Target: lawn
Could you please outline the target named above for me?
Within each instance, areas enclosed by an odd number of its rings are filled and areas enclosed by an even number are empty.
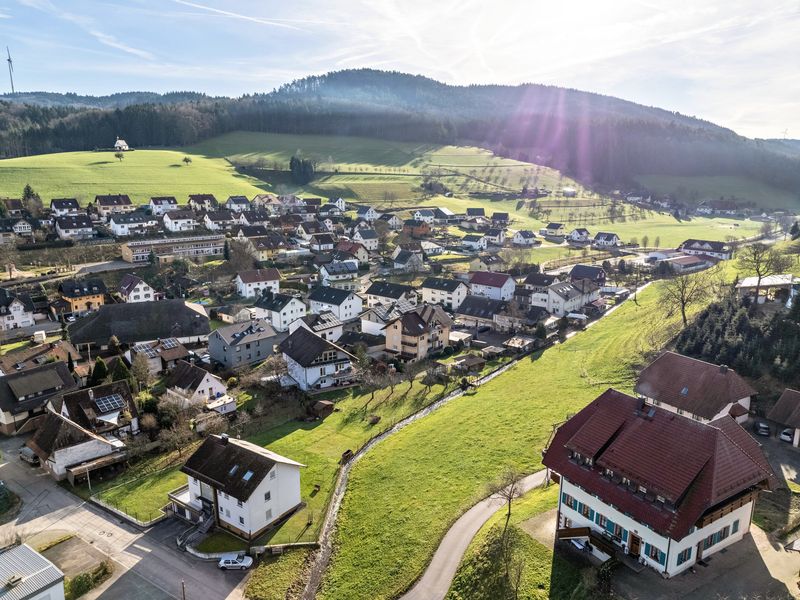
[[[509,372],[479,388],[476,393],[459,398],[379,444],[355,466],[352,470],[337,529],[335,555],[322,586],[321,599],[393,598],[410,586],[423,570],[447,528],[461,514],[485,494],[485,484],[510,465],[529,473],[541,468],[541,451],[555,426],[610,386],[631,392],[636,366],[644,362],[646,354],[662,347],[679,329],[678,317],[668,318],[660,307],[658,284],[639,294],[638,305],[630,300],[609,316],[563,344],[531,357],[513,367]]]
[[[204,538],[196,547],[199,552],[208,553],[214,553],[249,550],[249,543],[223,530],[217,530]]]
[[[250,197],[265,190],[260,181],[238,174],[228,162],[219,158],[208,158],[180,150],[138,150],[127,153],[122,161],[116,160],[111,152],[69,152],[0,160],[0,196],[19,197],[24,186],[29,183],[48,205],[51,198],[76,197],[83,207],[93,199],[96,194],[127,193],[135,203],[147,203],[151,196],[172,195],[184,204],[191,193],[211,193],[224,201],[229,195],[242,194]],[[181,160],[189,154],[193,162],[187,166]]]
[[[251,575],[245,589],[245,595],[248,600],[285,600],[288,589],[298,586],[298,579],[305,560],[309,552],[305,550],[292,550],[276,557],[265,557]]]
[[[99,499],[141,521],[149,521],[159,516],[159,510],[169,502],[167,493],[187,484],[187,476],[180,471],[180,466],[175,466],[164,470],[158,471],[137,477],[130,477],[122,481],[112,480],[107,484],[93,485],[93,490]],[[132,469],[128,474],[135,475],[136,470]]]
[[[576,590],[582,586],[581,570],[563,557],[554,554],[552,550],[528,535],[520,526],[524,521],[555,508],[558,501],[558,485],[552,485],[547,488],[536,488],[512,503],[512,514],[509,523],[510,531],[509,538],[515,542],[515,561],[523,560],[523,567],[518,596],[519,600],[565,600],[576,597]],[[483,600],[500,600],[500,596],[491,588],[491,582],[502,570],[502,566],[489,559],[487,543],[492,535],[502,528],[506,513],[502,508],[482,527],[469,546],[456,573],[447,600],[460,600],[468,598]]]

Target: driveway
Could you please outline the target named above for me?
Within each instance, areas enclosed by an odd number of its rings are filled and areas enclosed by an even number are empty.
[[[182,598],[181,581],[185,581],[186,597],[192,600],[243,599],[241,585],[245,574],[238,572],[221,572],[214,563],[200,561],[178,550],[174,540],[181,527],[179,523],[167,520],[144,533],[90,503],[85,502],[63,489],[39,469],[31,467],[17,458],[17,452],[24,439],[20,437],[8,438],[0,439],[0,478],[22,498],[23,504],[17,518],[0,527],[0,539],[10,539],[12,535],[19,534],[24,538],[50,530],[64,530],[73,532],[88,544],[115,561],[115,577],[96,592],[98,597],[113,600],[137,596],[117,593],[117,589],[135,586],[134,581],[145,580],[149,593],[140,598]]]

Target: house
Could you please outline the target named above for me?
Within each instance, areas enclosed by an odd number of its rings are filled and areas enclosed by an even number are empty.
[[[722,260],[730,260],[733,251],[730,246],[724,242],[693,239],[687,239],[678,248],[686,254],[695,255],[707,255]]]
[[[246,212],[251,210],[251,205],[247,197],[239,195],[235,195],[229,197],[224,205],[224,208],[236,213]]]
[[[466,213],[465,213],[467,217],[485,217],[485,209],[481,207],[472,207],[466,209]]]
[[[702,270],[717,265],[718,259],[705,255],[690,255],[680,254],[663,260],[658,262],[668,265],[673,272],[677,274],[687,273]]]
[[[374,252],[378,250],[379,242],[379,238],[377,232],[373,229],[359,228],[354,233],[352,237],[353,241],[360,243],[369,251]]]
[[[533,246],[537,244],[536,236],[533,231],[527,230],[520,230],[515,232],[512,238],[512,244],[516,246],[527,247]]]
[[[336,342],[343,336],[343,324],[332,312],[324,312],[319,314],[310,314],[296,319],[288,326],[291,334],[299,327],[305,328],[325,340]]]
[[[453,322],[440,306],[424,304],[405,313],[388,323],[385,327],[385,346],[388,353],[396,355],[402,360],[411,362],[426,359],[430,354],[440,351],[449,344],[449,334]]]
[[[140,430],[138,410],[127,381],[121,380],[75,391],[64,394],[60,402],[50,402],[55,411],[92,433],[108,438],[111,436],[120,439],[137,434]]]
[[[59,238],[63,240],[76,239],[86,239],[94,237],[96,233],[92,222],[88,215],[82,214],[59,216],[55,218],[55,231]]]
[[[293,321],[306,315],[307,313],[307,307],[299,298],[285,294],[273,293],[267,290],[257,299],[252,310],[255,317],[260,319],[264,319],[268,321],[277,332],[284,332],[288,330],[290,325]]]
[[[573,198],[577,196],[577,191],[575,188],[571,187],[564,187],[561,191],[563,197],[569,198]]]
[[[417,272],[423,268],[423,258],[421,254],[407,250],[402,250],[393,257],[393,269],[395,270],[407,272]]]
[[[379,304],[390,304],[398,301],[402,299],[414,306],[417,302],[417,296],[413,287],[408,285],[394,283],[386,281],[373,281],[365,293],[368,307],[370,308]]]
[[[498,246],[502,246],[505,242],[505,230],[501,228],[489,228],[484,234],[484,236],[487,241],[487,243]]]
[[[278,340],[276,332],[268,321],[263,319],[255,319],[250,321],[219,327],[208,335],[208,349],[211,359],[229,369],[239,369],[263,361],[274,353],[274,347]]]
[[[745,422],[751,405],[751,400],[757,392],[741,377],[726,365],[717,365],[668,351],[662,354],[641,371],[635,387],[635,392],[650,404],[692,419],[706,423],[734,414],[738,422]]]
[[[553,222],[549,222],[540,234],[550,237],[561,237],[565,235],[565,226],[563,223]]]
[[[123,244],[121,250],[123,260],[135,264],[148,263],[154,255],[159,262],[168,262],[175,258],[194,259],[220,257],[224,255],[225,235],[202,235],[187,237],[131,241]]]
[[[249,253],[257,260],[261,262],[273,259],[280,253],[290,250],[292,246],[286,238],[278,232],[274,231],[269,231],[268,235],[248,238],[246,244]]]
[[[606,278],[606,274],[604,270],[601,266],[587,265],[579,264],[574,266],[570,271],[569,276],[571,282],[581,281],[582,280],[587,279],[593,282],[597,285],[601,287],[605,284]]]
[[[361,206],[357,208],[357,219],[362,219],[370,223],[371,223],[378,219],[381,215],[371,206]]]
[[[513,277],[505,273],[483,271],[479,271],[472,274],[470,281],[470,293],[473,295],[483,296],[495,300],[511,300],[514,294],[516,283]]]
[[[558,428],[543,456],[543,464],[558,477],[559,493],[556,539],[583,541],[585,548],[601,560],[624,555],[655,570],[664,577],[673,577],[743,538],[749,530],[755,502],[760,491],[774,487],[774,474],[759,445],[743,428],[727,415],[708,423],[675,417],[674,413],[657,406],[643,406],[640,399],[609,389]]]
[[[134,274],[128,273],[123,276],[120,282],[118,290],[120,295],[125,302],[146,302],[155,300],[155,293],[152,287],[139,277]]]
[[[305,221],[297,225],[296,232],[297,236],[303,240],[310,241],[314,234],[328,233],[327,228],[321,222],[315,221]]]
[[[488,240],[483,235],[473,234],[466,234],[461,240],[462,247],[468,250],[479,251],[487,249]]]
[[[508,225],[509,221],[509,214],[506,212],[494,212],[491,217],[491,219],[493,226],[499,228],[503,228]]]
[[[26,544],[21,544],[8,549],[0,555],[0,578],[8,589],[5,600],[61,600],[65,599],[64,573],[41,554]],[[17,582],[12,585],[8,582]]]
[[[580,281],[554,283],[541,292],[533,292],[530,297],[531,306],[544,308],[549,313],[558,317],[563,317],[575,313],[582,313],[584,307],[596,301],[599,297],[599,286],[588,280],[578,280]]]
[[[319,276],[319,280],[322,285],[336,287],[340,289],[355,291],[359,287],[358,282],[359,275],[358,262],[355,258],[347,258],[343,260],[335,260],[320,267]]]
[[[584,244],[588,243],[591,239],[591,235],[588,229],[584,228],[575,228],[568,234],[567,239],[570,242],[578,244]]]
[[[284,212],[283,206],[277,195],[272,194],[256,194],[251,202],[252,209],[262,209],[267,211],[272,215],[277,215]]]
[[[495,315],[507,313],[508,307],[508,302],[501,300],[495,300],[487,297],[474,295],[468,295],[460,305],[454,311],[457,319],[463,324],[467,326],[476,328],[486,326],[495,328]]]
[[[142,211],[129,212],[131,213],[113,214],[108,217],[108,223],[112,233],[117,237],[121,237],[138,234],[143,234],[156,228],[159,222],[157,218]]]
[[[231,229],[241,222],[238,214],[226,209],[219,209],[206,212],[203,217],[203,223],[206,229],[213,232],[218,231],[226,231]]]
[[[339,319],[344,322],[357,318],[363,309],[363,303],[361,297],[349,290],[342,290],[331,287],[323,286],[318,286],[312,290],[308,297],[311,313],[319,314],[326,311],[330,311]]]
[[[524,287],[534,292],[545,292],[548,287],[561,281],[557,275],[542,273],[538,272],[534,272],[527,275],[523,283]]]
[[[502,257],[497,254],[480,254],[471,260],[469,264],[470,267],[470,271],[486,271],[495,272],[502,271],[506,266],[506,262]]]
[[[2,203],[5,208],[6,214],[10,217],[20,217],[24,215],[26,211],[23,203],[21,199],[9,198],[2,199]]]
[[[405,220],[403,224],[402,233],[409,236],[418,238],[428,236],[431,232],[431,228],[429,224],[423,221],[411,219],[409,220]]]
[[[30,295],[26,293],[17,293],[7,288],[0,288],[0,332],[31,326],[35,325],[34,314],[35,308]]]
[[[420,288],[423,302],[427,304],[440,304],[450,311],[457,309],[469,293],[469,286],[463,282],[455,279],[431,278],[426,278],[423,282]]]
[[[57,341],[44,343],[17,349],[0,356],[0,376],[28,370],[44,364],[60,361],[68,363],[71,356],[76,366],[76,371],[81,370],[78,364],[80,360],[80,353],[71,343],[65,340],[55,340]]]
[[[107,221],[110,216],[116,214],[123,214],[132,212],[137,208],[131,201],[127,194],[118,194],[116,195],[96,195],[93,205],[95,210],[101,218]]]
[[[149,373],[153,375],[171,370],[177,365],[178,361],[189,359],[189,353],[184,345],[174,338],[166,338],[148,342],[139,343],[132,346],[129,353],[129,360],[132,364],[137,355],[143,355],[147,361]]]
[[[407,251],[411,253],[418,254],[421,258],[423,255],[422,242],[418,240],[410,240],[410,241],[398,243],[393,250],[391,255],[392,259],[396,258],[402,251]]]
[[[615,248],[621,245],[621,241],[617,234],[606,232],[598,232],[593,238],[592,245],[599,248]]]
[[[193,210],[197,212],[205,211],[206,212],[216,210],[218,207],[218,202],[213,194],[190,194],[188,198],[188,206]]]
[[[265,225],[238,225],[232,232],[232,237],[237,239],[237,241],[243,241],[248,238],[255,237],[266,236],[270,234],[270,232]]]
[[[240,213],[240,223],[246,224],[251,226],[258,225],[266,225],[270,223],[272,216],[268,210],[259,208],[250,208],[252,209]]]
[[[211,520],[220,528],[248,541],[252,540],[285,519],[302,505],[300,481],[300,469],[303,465],[247,441],[231,438],[226,434],[208,436],[180,470],[188,475],[187,485],[169,493],[173,514],[193,524]]]
[[[0,434],[13,435],[35,429],[36,418],[44,415],[48,402],[60,399],[64,394],[78,388],[65,362],[57,361],[0,377]]]
[[[444,225],[456,222],[461,218],[449,209],[445,207],[437,207],[433,209],[434,213],[434,224]]]
[[[153,302],[138,302],[130,304],[109,304],[102,306],[90,315],[79,319],[68,326],[70,340],[79,348],[83,345],[92,345],[100,349],[108,348],[111,336],[116,336],[120,343],[130,345],[166,338],[175,338],[183,344],[205,341],[210,331],[209,318],[201,305],[178,299]]]
[[[68,308],[67,312],[71,314],[82,314],[97,310],[105,304],[105,297],[107,290],[105,284],[102,279],[96,278],[89,278],[84,280],[64,280],[59,284],[58,289],[60,296],[67,304]]]
[[[67,216],[74,216],[79,214],[80,208],[78,201],[74,198],[60,198],[58,199],[51,199],[50,206],[51,214],[56,217]]]
[[[126,141],[117,137],[114,146],[114,150],[118,152],[122,152],[127,151],[130,149]]]
[[[435,256],[444,254],[444,247],[434,242],[427,240],[422,240],[420,243],[423,253],[425,257]]]
[[[164,227],[167,231],[174,232],[192,231],[198,226],[195,218],[195,214],[192,210],[186,209],[184,210],[171,210],[163,215],[163,221]]]
[[[317,213],[320,218],[329,217],[337,217],[341,216],[343,212],[341,208],[337,205],[329,202],[321,206],[317,212]]]
[[[792,433],[792,444],[797,448],[800,444],[800,391],[786,388],[781,395],[777,402],[767,415],[767,418],[781,427],[790,429]]]
[[[402,229],[403,225],[403,220],[399,218],[396,214],[392,213],[385,213],[380,216],[378,220],[386,223],[390,230],[398,231]]]
[[[215,318],[224,323],[239,323],[248,321],[254,318],[254,314],[253,309],[240,304],[218,306],[210,311],[211,320]]]
[[[467,217],[462,220],[459,225],[463,229],[471,230],[481,232],[491,227],[491,220],[485,217],[478,216],[476,217]]]
[[[351,384],[355,379],[352,367],[354,356],[329,340],[325,340],[303,327],[299,327],[286,338],[279,346],[287,365],[288,373],[303,391],[322,389],[334,386]]]
[[[336,239],[331,233],[319,233],[312,236],[310,243],[311,250],[315,252],[321,252],[333,250],[336,244]]]
[[[166,391],[164,397],[184,407],[192,405],[203,405],[212,400],[225,396],[227,390],[224,382],[218,377],[199,367],[184,360],[179,360],[174,369],[165,382]]]
[[[161,197],[151,197],[148,205],[152,215],[158,216],[162,216],[168,212],[176,210],[178,207],[177,199],[173,196],[163,196]]]
[[[267,268],[265,269],[259,269],[243,271],[239,272],[234,280],[239,296],[247,298],[260,296],[266,289],[277,294],[280,290],[280,286],[281,274],[276,268]]]
[[[413,214],[413,220],[421,221],[429,225],[433,225],[435,218],[435,214],[434,210],[430,209],[417,209]]]
[[[369,254],[367,249],[363,244],[346,240],[340,240],[335,247],[335,252],[344,252],[351,255],[360,263],[367,263],[369,260]]]

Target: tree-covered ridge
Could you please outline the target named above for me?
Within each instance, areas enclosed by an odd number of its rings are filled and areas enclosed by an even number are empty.
[[[747,301],[740,299],[733,292],[723,300],[711,305],[699,315],[695,322],[683,331],[677,339],[676,348],[680,353],[718,364],[726,364],[742,375],[755,378],[768,374],[789,387],[800,385],[800,302],[795,302],[789,311],[776,312],[773,316],[766,316]]]
[[[0,101],[0,157],[107,147],[120,135],[133,147],[188,145],[223,133],[238,130],[296,134],[343,135],[425,143],[480,145],[501,155],[551,166],[593,185],[619,186],[642,174],[683,175],[734,175],[749,177],[783,189],[800,190],[800,158],[790,151],[778,150],[774,141],[750,140],[706,121],[601,95],[543,85],[497,86],[451,86],[418,76],[364,69],[338,72],[297,80],[272,92],[233,99],[204,97],[176,103],[146,103],[111,109],[30,106]]]

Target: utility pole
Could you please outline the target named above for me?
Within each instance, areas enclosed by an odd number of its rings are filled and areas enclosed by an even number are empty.
[[[182,593],[182,600],[186,600],[185,583],[185,581],[183,580],[181,581]]]

